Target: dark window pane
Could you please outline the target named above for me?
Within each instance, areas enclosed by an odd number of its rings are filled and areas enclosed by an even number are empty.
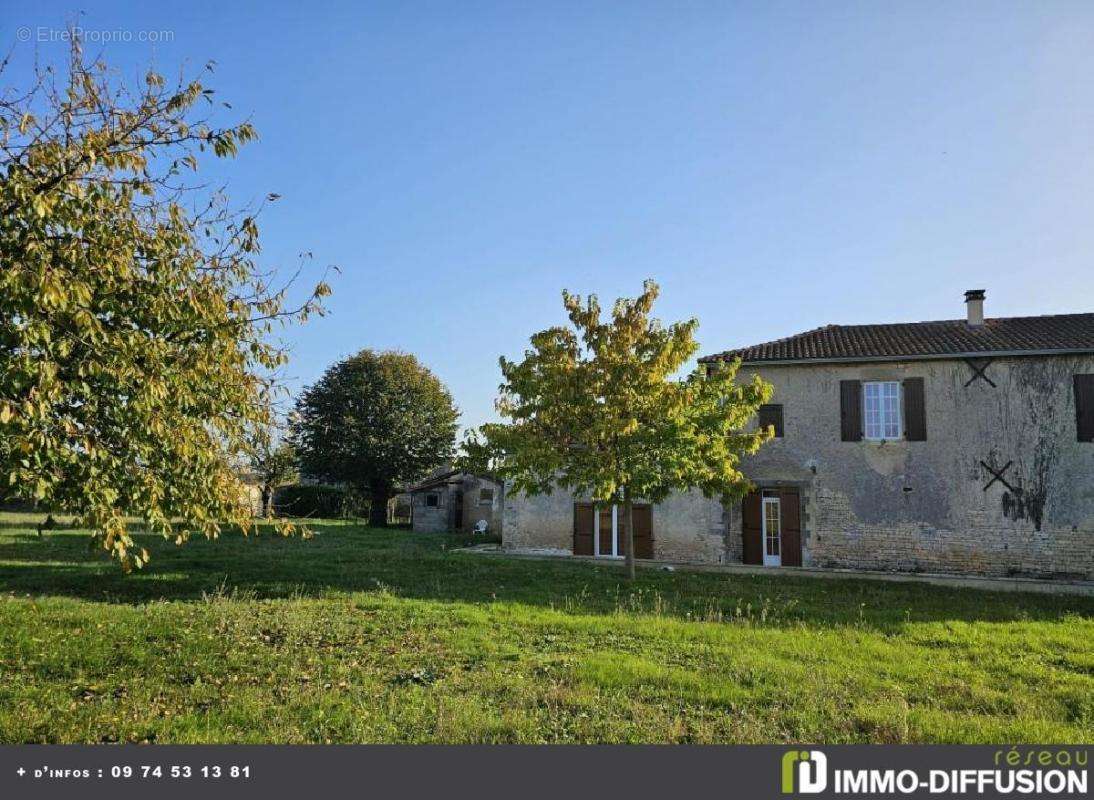
[[[783,406],[780,404],[766,404],[760,406],[759,413],[759,425],[762,430],[770,426],[774,428],[774,435],[781,438],[784,434],[783,429]]]
[[[1078,441],[1094,441],[1094,374],[1076,374],[1074,378],[1077,436]]]

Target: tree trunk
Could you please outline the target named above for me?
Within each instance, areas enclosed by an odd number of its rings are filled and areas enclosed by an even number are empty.
[[[271,516],[271,504],[273,493],[273,488],[268,485],[263,485],[261,492],[261,516],[268,518]]]
[[[387,517],[387,508],[388,502],[392,496],[392,491],[390,487],[384,486],[371,486],[369,493],[369,526],[382,528],[388,526]]]
[[[633,528],[633,502],[629,487],[624,487],[623,494],[624,498],[625,550],[625,567],[627,578],[633,580],[636,574],[635,567],[634,537]]]

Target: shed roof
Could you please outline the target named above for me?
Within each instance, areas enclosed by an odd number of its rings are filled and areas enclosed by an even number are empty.
[[[501,483],[495,476],[485,474],[469,473],[459,470],[450,470],[445,472],[432,476],[418,483],[406,487],[403,492],[410,493],[432,489],[442,486],[450,482],[458,476],[469,475],[494,482],[495,483]]]

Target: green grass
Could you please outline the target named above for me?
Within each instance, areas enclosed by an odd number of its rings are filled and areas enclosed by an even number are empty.
[[[86,534],[67,530],[35,535],[31,516],[0,515],[0,742],[705,742],[860,741],[1091,742],[1094,729],[1094,599],[984,592],[914,584],[645,571],[630,585],[613,566],[513,559],[450,552],[456,538],[322,522],[312,540],[232,537],[178,547],[152,536],[138,537],[154,554],[149,568],[128,576],[87,549]]]

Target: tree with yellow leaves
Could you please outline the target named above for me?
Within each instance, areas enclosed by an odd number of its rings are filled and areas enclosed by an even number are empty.
[[[747,382],[737,383],[738,363],[723,364],[679,378],[674,377],[699,348],[693,336],[699,324],[693,319],[664,326],[650,315],[660,289],[649,279],[638,298],[617,300],[608,319],[602,319],[602,309],[595,295],[584,298],[564,292],[563,299],[571,326],[550,328],[534,335],[522,361],[499,360],[504,380],[496,407],[508,423],[484,425],[473,449],[478,459],[487,462],[517,491],[533,494],[548,493],[557,486],[607,502],[622,501],[624,515],[626,572],[634,577],[633,502],[639,498],[657,504],[675,490],[699,489],[726,502],[741,498],[751,485],[739,468],[741,455],[754,453],[772,435],[770,430],[744,431],[744,427],[771,394],[772,387],[757,376]]]
[[[137,515],[149,527],[181,542],[193,532],[215,537],[224,524],[250,525],[238,471],[271,427],[273,373],[286,355],[271,337],[273,326],[321,311],[319,301],[329,290],[321,280],[297,309],[286,311],[284,288],[274,290],[255,260],[259,247],[255,213],[230,209],[222,191],[208,191],[191,179],[203,154],[230,157],[256,134],[250,124],[214,125],[212,91],[197,79],[169,84],[153,71],[136,90],[118,84],[103,63],[86,64],[76,43],[63,76],[46,67],[31,86],[6,88],[0,100],[0,495],[36,499],[44,508],[71,512],[126,569],[143,564],[149,556],[133,546],[123,517]]]

